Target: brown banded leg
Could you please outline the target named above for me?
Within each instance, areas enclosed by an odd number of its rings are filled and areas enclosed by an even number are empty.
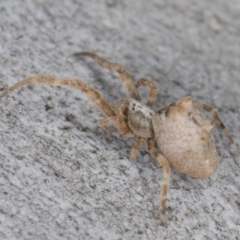
[[[166,208],[166,202],[168,190],[170,175],[171,169],[168,161],[154,146],[154,140],[152,139],[147,139],[146,142],[146,146],[147,150],[151,155],[151,156],[155,158],[162,167],[163,171],[163,177],[161,189],[160,194],[160,206],[161,218],[163,223],[166,228],[167,224],[167,220],[165,212]]]
[[[89,52],[80,52],[73,55],[78,56],[88,56],[94,59],[99,65],[112,71],[115,71],[119,73],[119,75],[124,87],[126,88],[131,98],[135,99],[139,101],[140,101],[140,96],[136,88],[132,79],[125,69],[118,63],[113,62],[109,62],[109,61],[93,53]]]
[[[130,160],[132,161],[136,159],[136,156],[138,151],[142,144],[144,140],[145,139],[141,137],[137,137],[137,139],[133,146],[132,146],[130,154]]]
[[[111,106],[98,91],[93,88],[80,80],[72,78],[73,79],[64,78],[60,78],[52,76],[43,76],[39,75],[37,76],[33,76],[25,79],[17,83],[5,91],[1,94],[0,93],[0,98],[4,97],[6,95],[10,92],[17,88],[27,84],[34,83],[38,83],[50,85],[55,85],[60,86],[64,85],[71,86],[75,88],[79,89],[86,95],[87,95],[90,100],[92,100],[103,114],[108,117],[115,116],[115,114]]]
[[[143,78],[141,78],[141,79],[137,81],[135,85],[136,87],[137,88],[141,86],[145,86],[149,87],[150,91],[148,97],[147,104],[146,104],[148,107],[152,107],[155,100],[156,95],[157,91],[156,85],[151,81],[147,79]]]
[[[105,131],[104,127],[106,127],[108,125],[115,125],[117,128],[119,132],[122,136],[128,137],[132,137],[135,135],[132,132],[128,127],[123,117],[119,116],[114,116],[110,117],[98,120],[98,126],[102,127]]]
[[[226,135],[230,141],[232,144],[233,142],[233,141],[232,137],[230,133],[222,122],[218,115],[217,111],[210,105],[204,104],[199,102],[195,100],[193,100],[193,103],[195,107],[203,109],[211,113],[213,118],[214,118],[215,121],[218,125],[223,131]]]

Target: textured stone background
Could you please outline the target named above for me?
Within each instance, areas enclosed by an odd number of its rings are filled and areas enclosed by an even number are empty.
[[[138,0],[96,0],[86,1],[10,0],[0,2],[0,85],[1,91],[27,76],[40,74],[55,75],[63,77],[78,77],[95,87],[111,102],[127,96],[116,75],[99,67],[89,59],[83,60],[73,59],[72,54],[77,51],[89,50],[99,54],[110,60],[119,62],[137,79],[144,77],[154,80],[158,88],[158,95],[155,110],[185,95],[191,95],[199,100],[215,106],[220,116],[233,135],[235,142],[230,146],[227,138],[217,127],[215,133],[221,163],[216,173],[210,178],[203,180],[196,180],[172,171],[167,208],[169,227],[166,229],[160,225],[159,210],[159,191],[161,184],[162,172],[160,166],[148,155],[143,146],[135,163],[128,160],[129,152],[134,140],[120,137],[113,127],[114,138],[110,139],[95,125],[101,114],[94,105],[78,90],[67,87],[53,87],[33,84],[14,91],[0,101],[0,189],[0,239],[240,239],[240,124],[239,119],[240,93],[240,2],[235,0],[202,1],[178,0]],[[146,90],[142,89],[142,97],[146,97]]]

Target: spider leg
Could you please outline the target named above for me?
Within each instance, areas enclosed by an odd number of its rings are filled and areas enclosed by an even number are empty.
[[[39,83],[51,85],[56,85],[60,86],[65,85],[71,86],[81,90],[84,93],[92,100],[103,114],[108,117],[115,116],[115,114],[111,106],[98,91],[93,88],[80,80],[72,78],[73,79],[64,78],[60,78],[52,76],[44,76],[38,75],[40,76],[33,76],[25,79],[17,83],[5,91],[1,94],[0,93],[0,98],[4,97],[6,95],[13,90],[26,84],[33,83]]]
[[[218,125],[223,131],[226,135],[227,136],[231,143],[233,143],[233,139],[230,133],[222,122],[218,115],[217,111],[210,105],[204,104],[199,102],[195,100],[193,100],[193,104],[198,108],[204,109],[205,110],[211,113],[213,118]]]
[[[137,139],[133,146],[132,146],[130,154],[130,160],[132,161],[136,159],[136,156],[138,151],[142,144],[145,139],[141,137],[137,137]]]
[[[110,117],[98,120],[98,126],[102,127],[103,129],[106,125],[110,125],[111,124],[116,126],[119,132],[122,136],[129,137],[133,137],[134,135],[130,129],[128,127],[123,117],[121,116],[113,116],[111,117]]]
[[[156,85],[151,81],[147,79],[143,78],[142,78],[136,82],[135,87],[137,88],[142,85],[142,86],[146,86],[149,87],[150,91],[148,97],[147,104],[145,104],[149,107],[152,107],[155,100],[156,95],[157,91]]]
[[[167,220],[165,212],[166,208],[166,201],[169,183],[171,170],[168,160],[154,147],[154,140],[152,139],[147,139],[146,142],[146,146],[147,150],[151,155],[151,156],[155,158],[162,167],[163,169],[163,178],[162,185],[160,193],[160,206],[161,218],[163,223],[166,228],[167,224]]]
[[[140,96],[137,90],[131,77],[127,72],[119,63],[111,62],[93,53],[89,52],[81,52],[73,54],[76,56],[88,56],[94,59],[99,65],[112,71],[115,71],[119,73],[121,81],[122,81],[123,85],[127,90],[131,98],[135,99],[139,101],[140,101]]]

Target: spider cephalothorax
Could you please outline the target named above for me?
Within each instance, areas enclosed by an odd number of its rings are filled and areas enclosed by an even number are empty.
[[[129,75],[120,64],[110,62],[90,52],[83,52],[75,54],[78,56],[88,56],[93,58],[102,66],[110,70],[117,71],[124,86],[127,90],[129,94],[129,98],[118,100],[114,105],[110,105],[97,90],[78,79],[69,79],[50,76],[33,76],[18,82],[0,95],[1,98],[13,90],[23,85],[33,82],[54,85],[68,85],[79,89],[87,95],[97,106],[106,118],[98,120],[98,125],[104,129],[110,135],[107,125],[114,124],[122,136],[129,137],[136,137],[137,139],[131,150],[130,159],[134,160],[139,149],[143,142],[145,142],[147,151],[159,162],[163,169],[163,180],[160,195],[160,202],[161,218],[165,227],[167,224],[165,213],[165,206],[168,189],[171,167],[194,178],[204,178],[209,176],[215,172],[218,166],[219,161],[213,136],[211,130],[217,122],[232,143],[232,139],[230,134],[221,121],[213,107],[199,102],[189,97],[184,97],[170,104],[155,112],[151,108],[154,102],[156,94],[156,87],[154,83],[146,79],[141,79],[134,83]],[[137,89],[140,85],[149,87],[150,91],[146,105],[140,103],[140,97]],[[209,121],[206,116],[201,111],[206,110],[212,114],[214,121]],[[155,141],[157,142],[158,150],[155,146]]]

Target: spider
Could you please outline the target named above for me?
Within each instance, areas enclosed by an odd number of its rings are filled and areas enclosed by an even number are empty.
[[[118,63],[111,62],[91,52],[82,52],[74,54],[77,56],[87,56],[93,58],[101,66],[113,71],[118,72],[123,85],[128,92],[129,97],[116,101],[115,105],[110,105],[98,91],[78,79],[70,78],[62,78],[51,76],[33,76],[25,79],[17,83],[1,94],[0,99],[20,86],[34,82],[39,83],[53,85],[65,85],[72,86],[79,89],[89,97],[96,105],[105,117],[97,121],[98,125],[109,134],[111,134],[107,127],[109,125],[115,125],[121,135],[125,137],[136,137],[136,140],[131,149],[130,155],[130,159],[134,160],[141,145],[145,143],[147,150],[150,154],[162,167],[163,174],[162,179],[162,184],[160,192],[160,214],[163,225],[167,227],[166,208],[166,201],[170,177],[171,168],[195,178],[207,178],[215,172],[219,163],[215,142],[211,131],[216,123],[224,132],[232,143],[233,141],[231,135],[220,119],[216,111],[212,106],[201,103],[188,96],[182,98],[164,107],[157,111],[152,110],[153,105],[157,91],[155,84],[151,81],[144,78],[134,83],[127,71]],[[140,102],[140,96],[137,90],[139,86],[144,86],[150,89],[146,105]],[[214,121],[211,121],[204,115],[203,110],[211,113]]]

